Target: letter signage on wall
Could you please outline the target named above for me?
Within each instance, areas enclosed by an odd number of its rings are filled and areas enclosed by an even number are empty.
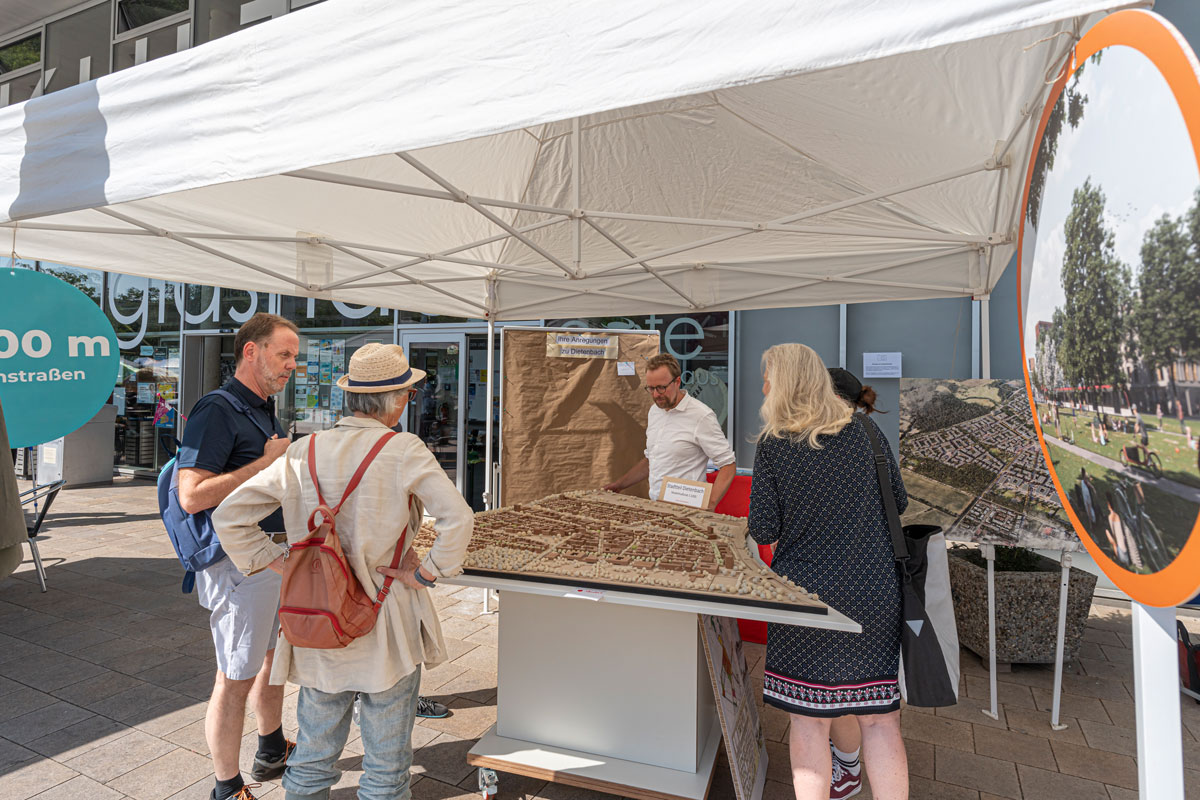
[[[11,447],[33,446],[59,438],[86,424],[111,397],[119,366],[118,343],[112,326],[96,303],[76,288],[54,276],[25,269],[0,270],[0,396]]]

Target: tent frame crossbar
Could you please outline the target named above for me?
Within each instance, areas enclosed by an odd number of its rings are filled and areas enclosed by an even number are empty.
[[[578,273],[574,271],[563,262],[538,245],[530,238],[522,234],[514,227],[491,211],[476,199],[463,192],[452,183],[408,153],[401,152],[396,154],[402,160],[450,193],[456,201],[464,203],[495,225],[500,228],[571,277],[577,277]]]
[[[493,207],[551,215],[572,220],[575,227],[591,218],[703,227],[730,228],[731,232],[642,255],[630,255],[628,260],[604,266],[587,274],[593,278],[627,267],[644,268],[643,263],[762,231],[951,243],[996,244],[999,237],[994,233],[975,235],[897,230],[881,232],[818,226],[798,226],[794,223],[978,173],[1005,167],[991,158],[981,163],[887,189],[864,194],[766,222],[679,217],[574,208],[570,209],[472,196],[465,193],[408,153],[397,153],[399,157],[443,188],[439,190],[310,170],[301,170],[285,173],[289,176],[356,187],[465,203],[572,278],[584,277],[584,272],[572,269],[525,236],[523,229],[514,228],[487,209]],[[376,272],[326,285],[321,289],[328,290],[381,274]],[[581,233],[574,233],[575,252],[581,261]],[[492,268],[518,271],[513,266],[492,264]],[[572,163],[573,177],[578,181],[579,164]],[[471,248],[463,246],[446,253]],[[579,195],[573,190],[574,199],[578,202]],[[545,220],[539,226],[553,223]]]
[[[410,260],[400,264],[374,270],[321,286],[322,291],[327,291],[364,280],[380,276],[431,261],[450,261],[449,256],[510,238],[509,234],[502,233],[434,253],[423,254],[364,244],[342,243],[347,246],[359,249],[403,255],[415,255]],[[485,266],[493,269],[538,275],[547,274],[542,270],[530,267],[526,268],[474,260],[473,266]],[[522,233],[527,233],[562,221],[556,218],[528,225],[517,229]],[[461,260],[456,263],[470,263]]]
[[[975,247],[965,246],[950,250],[868,267],[838,276],[805,275],[801,273],[785,273],[735,265],[710,264],[703,268],[740,274],[757,274],[773,277],[805,277],[802,282],[755,292],[745,296],[723,299],[721,305],[730,306],[765,295],[796,290],[820,283],[842,283],[891,286],[898,288],[907,288],[959,297],[972,294],[974,289],[964,287],[883,281],[858,277],[922,262],[972,251]],[[659,277],[651,274],[637,274],[631,279],[599,290],[595,289],[559,289],[560,294],[553,299],[558,300],[589,295],[615,296],[619,298],[640,301],[645,299],[616,293],[611,290]],[[498,313],[507,315],[543,304],[544,299],[501,308]],[[545,289],[545,284],[512,278],[499,280],[501,284],[509,282],[530,285]],[[671,268],[675,271],[690,271],[702,268],[697,266]],[[707,307],[696,303],[689,310],[702,310]]]
[[[831,234],[853,236],[959,242],[964,241],[986,243],[992,242],[993,236],[958,237],[933,233],[921,234],[914,232],[879,233],[821,228],[799,228],[789,225],[795,222],[956,179],[982,171],[999,168],[995,162],[990,159],[983,163],[963,168],[931,178],[912,182],[888,189],[858,196],[817,208],[778,218],[766,223],[751,224],[750,228],[707,238],[645,254],[640,259],[612,264],[590,272],[592,276],[602,275],[635,264],[640,260],[649,261],[726,241],[751,233],[767,230],[779,230],[785,232]],[[649,221],[678,222],[668,217]]]
[[[724,265],[713,265],[713,269],[724,270],[740,273],[759,274],[774,277],[802,277],[806,279],[801,282],[737,297],[722,300],[723,304],[735,304],[745,302],[764,295],[798,290],[820,283],[844,283],[888,286],[942,292],[958,296],[973,293],[970,288],[900,282],[892,282],[864,278],[860,276],[883,272],[888,270],[967,252],[973,248],[963,247],[941,253],[900,260],[883,265],[875,265],[849,273],[834,276],[806,275],[802,273],[781,273],[749,267],[743,267]]]
[[[489,311],[486,306],[467,299],[442,288],[430,282],[401,272],[401,276],[409,279],[421,286],[477,309],[485,314]],[[329,243],[330,247],[352,257],[374,266],[383,266],[380,262],[364,254],[358,253],[343,245]]]
[[[637,263],[643,270],[685,301],[690,309],[694,310],[698,308],[697,301],[665,278],[660,272],[643,261]],[[584,218],[589,226],[626,255],[632,257],[636,257],[635,253],[604,228],[590,218]]]
[[[233,255],[226,253],[170,231],[139,221],[123,213],[115,211],[108,207],[97,207],[92,210],[150,232],[154,235],[162,237],[239,265],[297,287],[306,291],[312,291],[311,287],[300,281]]]

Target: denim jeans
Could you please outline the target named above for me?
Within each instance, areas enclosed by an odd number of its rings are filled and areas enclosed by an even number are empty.
[[[361,699],[360,725],[362,737],[364,775],[359,783],[358,800],[410,800],[411,739],[418,697],[421,669],[419,664],[415,671],[386,691],[375,693],[358,693]],[[296,747],[289,759],[282,783],[286,791],[286,800],[327,800],[330,789],[342,776],[334,764],[341,757],[350,729],[355,692],[326,693],[302,686],[299,693],[297,716],[299,728]]]

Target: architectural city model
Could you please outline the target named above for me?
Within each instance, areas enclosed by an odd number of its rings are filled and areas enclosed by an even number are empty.
[[[470,573],[505,573],[505,577],[536,579],[540,577],[586,586],[695,596],[699,599],[789,607],[823,614],[825,608],[818,597],[773,572],[748,550],[746,520],[603,491],[576,491],[478,514],[464,567]],[[421,552],[427,551],[437,534],[428,524],[421,529],[413,545]]]

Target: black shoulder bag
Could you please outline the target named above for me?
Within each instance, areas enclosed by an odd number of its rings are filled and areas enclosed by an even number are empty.
[[[862,425],[871,443],[879,486],[887,518],[900,580],[902,597],[901,682],[907,704],[920,707],[942,707],[957,704],[957,693],[951,679],[942,647],[925,607],[925,587],[928,570],[927,548],[930,536],[941,532],[941,528],[931,525],[911,525],[902,527],[890,480],[888,464],[878,432],[870,421],[863,419]]]

